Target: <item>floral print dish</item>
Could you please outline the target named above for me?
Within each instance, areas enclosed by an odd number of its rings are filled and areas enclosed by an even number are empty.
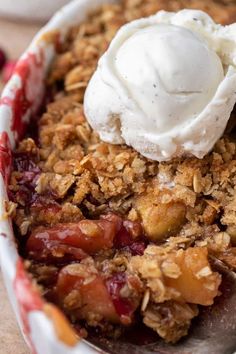
[[[110,342],[112,352],[119,352],[114,343],[133,331],[145,333],[145,327],[151,329],[135,352],[150,352],[143,344],[155,344],[156,348],[167,348],[168,352],[182,350],[176,342],[187,335],[193,318],[200,314],[200,318],[224,298],[224,287],[232,289],[227,282],[231,270],[235,269],[234,191],[235,145],[232,127],[228,126],[229,132],[215,146],[213,151],[203,159],[191,158],[174,159],[170,162],[158,163],[144,157],[125,145],[115,146],[102,142],[88,124],[83,113],[83,103],[84,91],[100,57],[121,25],[136,18],[150,15],[161,9],[176,11],[186,5],[171,1],[165,2],[150,0],[146,2],[127,0],[117,4],[106,4],[89,13],[80,25],[77,18],[62,39],[56,29],[42,33],[35,43],[41,38],[47,50],[42,45],[20,60],[1,100],[1,109],[11,114],[10,133],[3,131],[1,137],[1,169],[10,201],[4,204],[1,241],[3,245],[1,255],[2,264],[6,262],[11,247],[11,274],[6,271],[10,292],[16,297],[24,331],[31,345],[40,353],[49,348],[56,352],[57,345],[71,347],[71,353],[96,351],[79,339],[85,338],[103,348]],[[214,3],[209,12],[220,23],[231,23],[235,7],[229,2],[222,4]],[[49,339],[41,344],[35,328],[42,328],[44,322],[49,329],[46,338],[54,338],[55,332],[60,340],[49,344]],[[17,245],[22,258],[18,258],[7,217],[12,217]],[[78,0],[64,10],[67,15],[79,7]],[[53,50],[56,52],[49,73],[45,74]],[[203,2],[197,0],[197,7],[208,11]],[[33,118],[23,140],[30,114]],[[39,82],[33,96],[32,88],[35,81]],[[14,137],[18,143],[12,155],[10,149],[14,147]],[[46,91],[42,88],[46,76]],[[109,351],[109,345],[104,349]]]

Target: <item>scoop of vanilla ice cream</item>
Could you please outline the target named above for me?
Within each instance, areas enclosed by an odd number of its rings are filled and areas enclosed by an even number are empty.
[[[151,17],[134,21],[122,27],[113,40],[108,50],[99,61],[98,67],[89,84],[85,95],[84,106],[86,116],[90,124],[99,134],[102,140],[115,144],[124,143],[131,146],[145,156],[154,160],[162,161],[186,154],[191,154],[201,158],[210,151],[215,143],[223,133],[236,99],[236,29],[235,25],[225,27],[215,24],[207,14],[196,10],[184,10],[177,13],[170,13],[162,11]]]

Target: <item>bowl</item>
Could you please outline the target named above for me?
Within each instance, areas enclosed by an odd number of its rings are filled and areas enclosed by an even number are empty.
[[[88,12],[102,4],[116,2],[112,0],[74,0],[57,12],[47,25],[37,34],[29,47],[18,62],[12,77],[6,86],[0,99],[0,265],[7,291],[23,335],[32,352],[36,354],[84,354],[107,353],[120,354],[124,353],[143,354],[159,353],[192,354],[226,354],[233,353],[236,347],[236,312],[231,310],[236,306],[236,274],[224,268],[220,270],[225,273],[223,284],[223,296],[219,297],[213,306],[203,309],[199,317],[195,320],[189,336],[174,346],[166,344],[159,340],[148,345],[140,346],[119,340],[101,341],[94,339],[94,345],[87,341],[77,338],[68,321],[60,310],[52,304],[48,304],[39,294],[24,267],[23,259],[19,256],[11,222],[6,207],[8,184],[11,170],[12,152],[18,140],[24,136],[26,127],[32,117],[36,114],[42,103],[45,91],[44,81],[55,53],[56,46],[64,37],[70,26],[77,24],[84,20]],[[144,336],[137,328],[136,341]]]

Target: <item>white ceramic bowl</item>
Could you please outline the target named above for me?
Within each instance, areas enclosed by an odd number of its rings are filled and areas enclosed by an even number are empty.
[[[40,21],[45,21],[49,19],[56,11],[66,4],[72,0],[13,0],[0,0],[0,12],[1,16],[5,16],[13,18],[17,18],[26,20],[31,21],[35,20]]]
[[[31,116],[40,106],[44,91],[44,79],[46,75],[51,61],[55,53],[54,44],[44,40],[47,32],[54,33],[58,29],[61,40],[71,25],[80,23],[86,16],[87,12],[106,2],[114,2],[110,0],[75,0],[59,11],[51,20],[37,35],[17,64],[14,74],[4,89],[0,102],[0,264],[6,287],[24,337],[34,353],[41,354],[82,354],[97,353],[98,351],[85,341],[81,341],[70,347],[58,337],[59,333],[55,324],[45,312],[44,302],[35,291],[23,267],[22,260],[18,254],[12,228],[11,220],[5,215],[5,201],[7,197],[7,188],[11,162],[11,151],[15,146],[16,141],[23,136],[25,126],[29,121]],[[22,101],[27,102],[27,109],[23,109]]]

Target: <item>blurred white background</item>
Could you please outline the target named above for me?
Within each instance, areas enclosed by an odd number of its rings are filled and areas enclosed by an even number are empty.
[[[6,16],[10,18],[16,18],[29,21],[45,21],[49,19],[56,11],[64,5],[71,1],[69,0],[0,0],[0,16]]]

